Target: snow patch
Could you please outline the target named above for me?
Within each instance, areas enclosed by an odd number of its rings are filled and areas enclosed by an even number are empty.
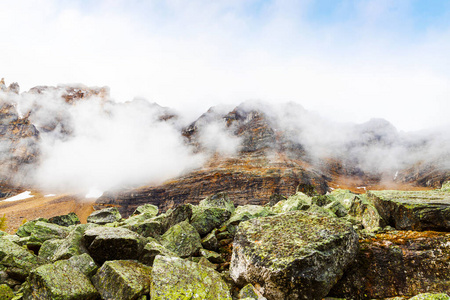
[[[2,201],[16,201],[31,198],[35,196],[33,195],[31,195],[31,191],[28,191],[24,192],[15,196],[8,198]]]

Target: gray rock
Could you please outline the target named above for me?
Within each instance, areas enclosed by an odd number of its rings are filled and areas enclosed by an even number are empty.
[[[112,223],[119,221],[122,219],[121,215],[117,208],[113,207],[109,207],[111,208],[102,209],[102,210],[95,211],[87,218],[87,222],[96,224],[101,225]]]
[[[56,216],[49,219],[48,218],[48,222],[62,226],[69,226],[73,225],[80,224],[80,221],[78,217],[75,213],[71,212],[70,214],[64,215]]]
[[[200,250],[201,246],[201,239],[199,234],[192,225],[189,224],[188,221],[184,221],[173,226],[162,236],[160,240],[162,245],[167,249],[175,253],[181,257],[187,257],[195,255]]]

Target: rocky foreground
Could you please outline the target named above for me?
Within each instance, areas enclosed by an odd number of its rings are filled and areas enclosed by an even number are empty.
[[[354,194],[346,190],[336,190],[326,195],[308,196],[300,192],[286,199],[265,206],[251,205],[235,206],[225,193],[220,193],[202,200],[198,205],[184,204],[161,214],[156,206],[149,204],[141,206],[128,218],[124,220],[115,206],[96,211],[89,216],[87,224],[80,224],[78,217],[73,213],[46,219],[37,219],[23,224],[14,235],[3,233],[0,239],[0,299],[270,299],[419,299],[449,299],[450,279],[450,183],[437,190],[421,192],[373,191],[363,195]]]

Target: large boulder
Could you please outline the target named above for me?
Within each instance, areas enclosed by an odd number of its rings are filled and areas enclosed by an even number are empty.
[[[199,207],[215,207],[222,208],[230,212],[230,213],[234,213],[235,207],[233,203],[229,198],[227,193],[221,192],[209,197],[208,197],[203,200],[199,202]]]
[[[348,269],[344,275],[332,289],[329,295],[332,296],[356,299],[387,298],[398,296],[410,297],[425,292],[445,292],[450,290],[450,270],[449,266],[450,256],[450,233],[402,231],[394,231],[360,239],[360,251],[355,261]]]
[[[160,255],[172,257],[172,256],[175,257],[179,256],[175,253],[167,249],[166,248],[155,241],[149,241],[145,246],[139,259],[139,261],[149,266],[153,265],[154,260],[157,255]]]
[[[6,267],[6,272],[8,276],[19,281],[23,282],[29,274],[31,270],[45,263],[46,261],[20,246],[6,239],[0,238],[0,265]]]
[[[117,208],[113,207],[109,207],[111,208],[107,208],[100,210],[95,211],[88,216],[87,221],[88,223],[92,223],[100,225],[103,225],[120,221],[123,218]]]
[[[34,220],[26,222],[20,226],[17,230],[16,235],[20,237],[25,237],[30,236],[37,222],[48,222],[48,220],[43,218],[39,218]]]
[[[364,194],[354,197],[348,212],[348,214],[358,220],[366,231],[374,231],[381,228],[387,226],[383,218],[382,218],[373,204],[367,197],[367,195]]]
[[[311,205],[311,198],[305,194],[301,192],[297,192],[295,195],[291,196],[287,199],[286,200],[282,200],[277,203],[272,207],[272,211],[276,213],[282,213],[290,211],[301,210],[307,210]]]
[[[188,220],[190,220],[192,216],[192,205],[188,204],[184,204],[179,206],[172,210],[168,210],[165,214],[162,214],[154,218],[153,217],[153,221],[156,221],[161,223],[161,234],[165,233],[169,228],[181,222]]]
[[[47,264],[39,267],[33,270],[27,280],[26,286],[23,297],[24,300],[45,299],[72,300],[84,299],[85,300],[93,300],[98,299],[98,293],[87,276],[86,276],[79,270],[66,261],[59,261],[53,264]]]
[[[48,218],[48,222],[62,226],[67,226],[76,225],[81,223],[77,215],[73,212],[70,213],[65,215],[63,215],[52,217],[49,220]]]
[[[101,264],[106,261],[110,260],[127,259],[138,259],[146,241],[143,237],[125,228],[105,227],[96,227],[86,231],[83,236],[84,244],[90,254],[95,261]]]
[[[144,215],[149,218],[156,216],[158,214],[159,210],[157,206],[150,204],[145,204],[136,208],[132,215],[133,216],[140,215]]]
[[[100,293],[103,299],[128,299],[130,300],[137,299],[141,296],[150,292],[151,272],[151,268],[136,261],[122,260],[118,260],[114,261],[106,261],[103,265],[92,278],[92,282]]]
[[[226,224],[235,225],[239,224],[241,222],[255,218],[259,218],[269,216],[274,214],[269,208],[257,205],[244,205],[242,206],[238,206],[233,213],[230,218],[226,223]]]
[[[231,296],[227,286],[221,277],[220,274],[212,269],[184,259],[174,257],[156,256],[152,270],[152,278],[151,291],[150,295],[152,300],[163,299],[209,299],[213,300],[222,299],[227,299],[231,300]]]
[[[328,217],[324,215],[301,211],[295,211],[264,218],[260,218],[241,223],[235,237],[230,269],[230,275],[240,287],[251,282],[268,299],[322,299],[342,275],[345,269],[354,259],[358,252],[358,236],[350,224],[340,219]]]
[[[70,230],[66,227],[50,223],[40,221],[35,223],[34,227],[31,233],[30,243],[35,243],[40,244],[47,240],[52,239],[61,239],[65,238],[69,234]]]
[[[450,231],[450,193],[442,190],[434,190],[432,191],[369,191],[367,194],[370,199],[381,216],[387,224],[399,230],[413,230],[420,231],[425,230]]]
[[[220,225],[229,219],[231,215],[231,212],[225,208],[217,207],[202,207],[198,206],[193,209],[193,214],[191,220],[191,225],[196,229],[200,236],[204,236],[211,232],[215,228],[220,227]]]
[[[199,234],[193,226],[189,224],[187,220],[177,224],[170,228],[161,238],[161,242],[164,247],[182,257],[188,257],[197,254],[201,247],[201,239]]]

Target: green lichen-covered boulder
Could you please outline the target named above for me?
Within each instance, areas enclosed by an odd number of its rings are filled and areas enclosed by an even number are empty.
[[[238,298],[241,299],[249,298],[254,299],[258,299],[260,298],[255,288],[252,284],[248,284],[245,286],[239,291]]]
[[[146,243],[145,238],[127,229],[118,227],[96,227],[88,230],[84,233],[83,239],[85,247],[87,248],[89,253],[95,261],[101,264],[106,261],[110,260],[127,259],[138,259],[142,250]]]
[[[296,194],[290,197],[285,200],[279,202],[272,207],[272,211],[276,213],[282,213],[290,211],[301,210],[306,210],[310,207],[311,203],[311,198],[303,193],[301,192],[297,192]]]
[[[369,191],[367,194],[369,199],[387,224],[399,230],[416,230],[420,231],[425,230],[450,231],[450,192],[439,190],[433,190],[431,191]]]
[[[242,206],[238,206],[233,213],[230,218],[226,223],[228,225],[235,225],[240,223],[240,222],[255,218],[260,218],[275,214],[270,210],[271,209],[266,207],[255,205],[244,205]]]
[[[117,208],[113,207],[109,207],[111,208],[106,208],[101,210],[95,211],[88,216],[87,221],[88,223],[92,223],[100,225],[103,225],[120,221],[123,218]]]
[[[81,299],[90,300],[98,299],[99,294],[98,293],[87,276],[77,269],[72,267],[72,265],[66,261],[59,261],[53,264],[47,264],[39,267],[33,270],[27,280],[26,286],[23,297],[24,300],[45,299],[70,300],[77,300]]]
[[[214,300],[223,299],[227,299],[231,300],[231,296],[227,286],[221,277],[220,274],[212,269],[184,259],[173,257],[156,256],[152,270],[152,280],[150,296],[152,300],[173,299],[209,299]]]
[[[55,252],[63,242],[63,240],[61,239],[52,239],[50,240],[46,240],[39,249],[38,256],[46,260],[51,261],[52,261],[52,258],[55,253]]]
[[[365,194],[355,197],[349,210],[348,214],[353,217],[357,220],[362,224],[364,229],[368,231],[373,231],[386,226],[386,225],[383,219],[380,215],[377,210],[372,203],[368,200],[366,195]]]
[[[273,216],[249,220],[240,224],[233,243],[233,251],[230,268],[230,275],[237,284],[242,286],[248,283],[261,287],[260,291],[262,295],[268,299],[322,299],[340,277],[356,256],[358,251],[358,236],[351,225],[343,220],[322,215],[301,211],[294,211]]]
[[[347,209],[338,201],[333,201],[324,207],[324,208],[329,210],[339,218],[345,217],[347,214]]]
[[[235,208],[234,204],[233,203],[229,198],[227,193],[222,192],[206,198],[200,202],[198,206],[201,207],[216,207],[225,209],[230,212],[230,214],[234,212]]]
[[[49,219],[48,218],[48,222],[62,226],[66,226],[76,225],[81,223],[78,217],[75,213],[71,212],[71,213],[64,215],[56,216]]]
[[[69,234],[61,243],[55,251],[51,259],[53,261],[55,261],[69,258],[76,255],[80,255],[87,252],[87,250],[83,242],[83,237],[84,233],[89,226],[84,224],[78,226],[73,230]]]
[[[215,251],[216,251],[219,249],[219,245],[218,240],[216,237],[216,235],[217,229],[214,229],[214,230],[201,240],[202,247],[208,250]]]
[[[364,236],[360,240],[360,250],[355,260],[345,272],[343,276],[333,287],[328,295],[341,298],[362,299],[380,299],[398,296],[411,297],[418,294],[432,291],[436,293],[450,291],[450,270],[449,266],[450,256],[450,233],[427,231],[423,232],[407,231],[389,231],[389,232]]]
[[[0,299],[5,300],[9,300],[13,298],[15,296],[13,291],[8,285],[4,284],[0,284]]]
[[[103,265],[92,278],[92,282],[99,292],[103,299],[139,299],[141,296],[150,292],[151,272],[152,268],[135,261],[125,260],[118,260],[114,261],[106,261]]]
[[[39,257],[22,247],[8,240],[4,239],[0,239],[0,265],[2,265],[6,268],[5,272],[12,278],[22,282],[24,281],[30,272],[30,271],[47,262]]]
[[[36,223],[39,222],[48,222],[48,220],[43,218],[38,218],[38,219],[30,221],[27,222],[19,227],[16,233],[17,236],[21,237],[25,237],[30,236],[33,230]]]
[[[357,195],[348,190],[340,189],[336,189],[331,192],[331,193],[326,195],[332,202],[337,201],[344,206],[346,210],[349,210],[354,200]]]
[[[67,261],[73,268],[77,268],[79,270],[85,275],[89,277],[93,276],[97,271],[98,270],[98,266],[92,258],[86,253],[83,254],[70,257]]]
[[[145,204],[136,208],[132,215],[132,216],[141,215],[143,214],[147,216],[146,217],[150,218],[155,216],[158,214],[159,210],[157,206],[150,204]]]
[[[215,207],[203,207],[197,206],[199,207],[194,207],[193,212],[191,219],[191,225],[196,229],[200,236],[204,236],[211,232],[214,229],[218,227],[230,218],[231,212],[225,208]]]
[[[153,218],[153,221],[156,221],[161,223],[161,234],[165,233],[169,228],[181,222],[191,219],[192,215],[193,206],[189,204],[185,204],[178,206],[173,210],[169,210],[165,213]]]
[[[124,227],[145,237],[151,237],[155,238],[159,236],[161,234],[162,230],[162,226],[160,222],[149,219],[148,219],[140,221],[134,220],[130,222],[123,226]],[[142,215],[138,215],[134,217],[131,218],[133,218],[144,216]]]
[[[173,226],[163,235],[162,235],[160,240],[162,245],[169,250],[175,253],[181,257],[187,257],[195,255],[200,250],[201,246],[201,239],[199,234],[193,226],[186,220]]]
[[[139,259],[139,261],[149,266],[153,265],[154,260],[157,255],[170,256],[178,256],[178,255],[171,251],[167,249],[163,246],[154,241],[150,241],[150,242],[146,244]]]
[[[425,294],[420,294],[413,297],[408,300],[450,300],[450,296],[449,296],[446,294],[442,293],[438,294],[428,293],[423,293]]]
[[[209,261],[216,264],[221,263],[225,262],[224,261],[223,256],[222,258],[221,254],[217,253],[216,252],[204,249],[200,249],[200,255],[204,257]]]
[[[28,244],[31,243],[42,243],[47,240],[54,239],[61,239],[66,238],[70,231],[67,227],[45,222],[39,221],[35,223],[35,224],[31,233],[30,239]]]

